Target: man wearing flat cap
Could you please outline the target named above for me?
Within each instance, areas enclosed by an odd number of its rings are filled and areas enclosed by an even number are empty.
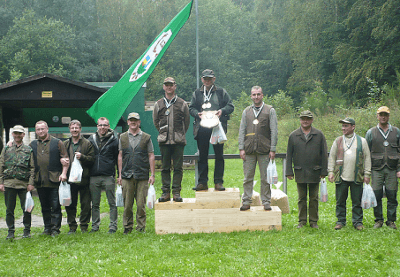
[[[192,189],[197,191],[202,190],[208,190],[208,158],[210,139],[212,132],[214,126],[199,126],[203,116],[213,114],[219,119],[226,134],[227,132],[227,122],[230,118],[229,115],[235,110],[231,99],[225,89],[216,86],[215,83],[216,77],[212,69],[207,69],[202,72],[202,76],[201,78],[203,85],[193,93],[189,109],[190,115],[195,118],[193,130],[194,137],[197,142],[199,153],[198,171],[199,175],[196,187]],[[220,191],[225,190],[223,183],[224,167],[223,144],[214,144],[215,161],[214,178],[215,190]]]
[[[6,145],[6,146],[2,151],[0,159],[0,191],[4,192],[6,208],[6,222],[8,229],[8,234],[6,239],[13,239],[15,231],[15,223],[14,212],[16,204],[16,198],[19,196],[21,208],[23,211],[23,223],[24,225],[23,238],[30,238],[31,220],[31,213],[24,210],[25,208],[26,192],[34,190],[34,179],[35,171],[32,148],[22,142],[25,135],[25,131],[24,127],[20,125],[15,125],[12,130],[13,141],[11,146]]]
[[[342,124],[342,129],[343,135],[336,138],[331,148],[328,163],[328,177],[330,182],[335,182],[336,186],[336,215],[338,220],[334,230],[341,230],[346,224],[346,203],[348,196],[349,187],[350,188],[352,204],[352,222],[355,229],[360,230],[364,229],[363,224],[363,211],[361,205],[361,201],[363,189],[363,183],[369,184],[371,172],[371,163],[369,147],[365,139],[355,134],[355,120],[348,117],[338,122]]]
[[[328,173],[327,167],[328,161],[327,146],[324,134],[316,128],[312,127],[313,119],[313,113],[307,110],[300,113],[300,128],[292,132],[289,137],[287,149],[286,171],[285,175],[291,180],[295,177],[297,185],[298,196],[299,222],[297,228],[301,228],[307,224],[307,213],[309,214],[309,221],[310,227],[318,229],[318,218],[319,220],[318,207],[319,201],[318,196],[320,179],[326,177]],[[307,190],[309,194],[309,206],[307,211]]]
[[[153,112],[153,122],[159,133],[157,140],[159,144],[162,160],[162,169],[161,173],[162,183],[162,195],[159,199],[159,202],[163,202],[170,201],[171,183],[171,159],[173,163],[173,171],[172,187],[173,201],[182,202],[183,200],[180,194],[183,174],[183,162],[184,148],[186,144],[186,133],[189,127],[190,121],[189,107],[184,100],[176,95],[175,92],[177,86],[174,78],[168,76],[163,83],[163,89],[165,93],[164,97],[158,100],[155,104]]]
[[[389,123],[390,111],[388,107],[382,106],[377,111],[377,116],[378,122],[377,126],[368,130],[366,134],[366,139],[371,152],[372,170],[372,178],[371,185],[374,191],[378,205],[374,209],[375,223],[374,228],[377,229],[382,227],[384,222],[383,214],[382,202],[384,187],[387,199],[387,218],[386,225],[393,229],[397,229],[395,222],[396,220],[396,212],[398,204],[397,198],[398,184],[398,178],[400,178],[400,162],[399,158],[400,136],[400,130]]]
[[[140,115],[135,112],[129,113],[127,120],[129,128],[125,133],[121,134],[119,142],[118,169],[118,184],[122,186],[122,190],[124,202],[124,211],[123,216],[124,234],[131,233],[134,225],[133,214],[133,206],[135,199],[137,204],[136,219],[136,230],[139,232],[145,232],[146,220],[146,200],[149,184],[154,184],[155,178],[155,161],[154,150],[150,135],[140,130]],[[148,173],[151,173],[150,178]]]

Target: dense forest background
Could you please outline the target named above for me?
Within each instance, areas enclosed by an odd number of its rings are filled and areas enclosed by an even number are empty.
[[[263,87],[265,95],[274,96],[277,102],[286,101],[293,107],[312,108],[322,113],[340,105],[365,106],[370,102],[379,101],[383,95],[397,96],[399,82],[400,54],[400,0],[198,0],[199,10],[199,40],[200,71],[209,67],[215,70],[218,84],[226,88],[234,99],[240,99],[243,91],[248,93],[253,84]],[[117,81],[142,53],[171,19],[187,4],[190,0],[0,0],[0,84],[39,73],[47,72],[82,81]],[[195,11],[193,7],[191,16],[174,41],[149,79],[146,91],[146,100],[157,100],[162,94],[162,80],[167,76],[175,77],[178,84],[178,94],[188,101],[196,85]]]

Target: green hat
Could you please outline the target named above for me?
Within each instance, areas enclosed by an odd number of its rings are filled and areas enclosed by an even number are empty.
[[[299,117],[302,118],[302,117],[313,118],[313,115],[311,111],[307,110],[301,112]]]
[[[339,123],[346,124],[356,125],[355,124],[355,120],[353,118],[347,117],[346,118],[339,121]]]
[[[213,71],[214,70],[209,69],[205,69],[202,73],[202,77],[215,77],[215,75]]]

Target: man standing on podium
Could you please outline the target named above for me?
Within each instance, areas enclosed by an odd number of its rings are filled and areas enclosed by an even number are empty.
[[[265,210],[271,210],[270,201],[271,203],[271,190],[270,185],[267,181],[267,169],[269,161],[275,159],[276,148],[278,137],[277,118],[275,109],[271,105],[266,105],[263,101],[263,95],[262,88],[258,86],[254,86],[251,90],[251,98],[254,104],[249,106],[243,111],[239,131],[239,144],[240,156],[243,161],[244,179],[243,185],[244,189],[243,198],[243,204],[240,210],[245,211],[250,209],[251,200],[253,191],[253,183],[256,166],[258,161],[260,172],[261,183],[260,194],[261,200]]]

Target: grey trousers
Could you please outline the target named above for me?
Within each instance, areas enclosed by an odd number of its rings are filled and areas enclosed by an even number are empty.
[[[250,155],[246,154],[246,158],[243,163],[244,179],[243,185],[244,189],[243,200],[242,198],[243,205],[250,205],[252,200],[253,184],[256,166],[258,161],[260,173],[261,184],[260,185],[260,194],[262,205],[270,204],[271,200],[271,190],[270,185],[267,181],[267,169],[269,161],[269,155],[252,154]]]
[[[118,213],[116,205],[115,186],[115,178],[112,176],[92,176],[90,179],[90,187],[92,202],[92,230],[99,230],[100,222],[100,211],[101,193],[103,189],[105,190],[110,210],[110,220],[109,229],[113,230],[117,230],[118,218]]]

